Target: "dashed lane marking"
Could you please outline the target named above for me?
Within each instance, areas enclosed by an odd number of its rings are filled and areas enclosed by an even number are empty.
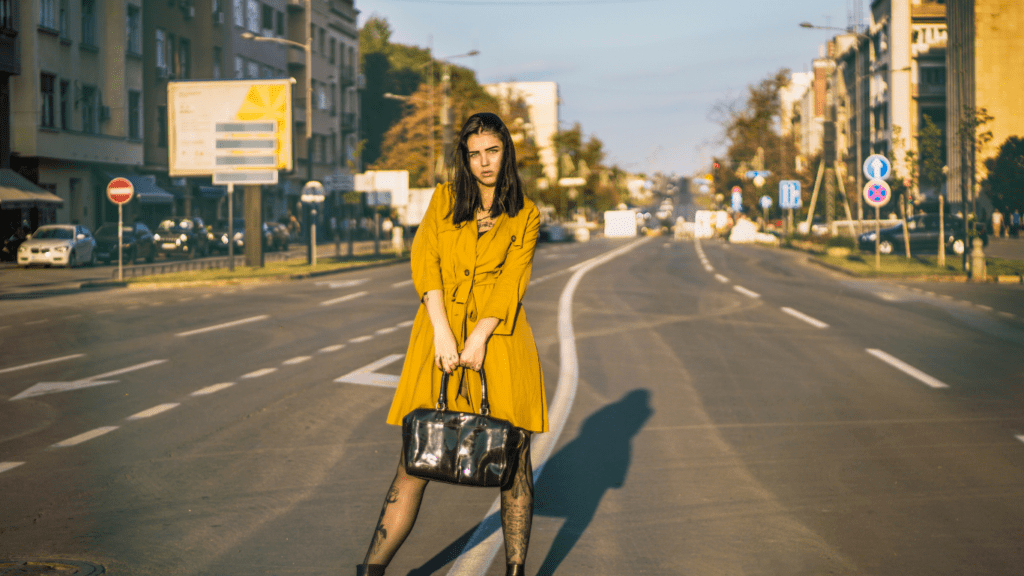
[[[331,353],[340,350],[345,347],[345,344],[337,344],[322,348],[317,352],[322,353]]]
[[[360,292],[351,294],[341,297],[321,302],[320,305],[323,306],[328,306],[339,303],[355,299],[364,296],[369,293],[365,291]]]
[[[269,368],[265,368],[251,372],[240,377],[243,379],[252,379],[261,377],[272,373],[277,371],[278,369],[274,367]]]
[[[878,349],[867,349],[868,353],[933,388],[940,389],[949,387],[948,385],[923,372],[912,366]]]
[[[413,281],[412,279],[404,281],[391,284],[392,288],[399,288],[411,285],[413,285]]]
[[[760,298],[760,294],[752,291],[741,286],[734,286],[734,290],[738,292],[751,298]]]
[[[177,403],[165,403],[143,411],[130,416],[126,419],[130,421],[138,420],[151,417],[175,408],[181,404]]]
[[[729,279],[723,275],[721,274],[716,274],[715,277],[719,282],[725,284],[729,283]]]
[[[200,396],[209,395],[220,391],[230,387],[235,384],[232,382],[227,382],[225,383],[221,383],[205,387],[201,389],[191,393],[190,396],[196,397]]]
[[[828,324],[789,307],[784,307],[780,309],[786,313],[807,323],[817,328],[823,329],[829,327]]]
[[[373,339],[373,335],[365,335],[367,336],[362,336],[350,339],[349,342],[352,343],[361,343],[366,342]]]
[[[383,335],[388,334],[397,330],[398,330],[398,327],[386,327],[376,331],[375,334],[379,335]]]
[[[195,335],[218,330],[268,319],[269,315],[261,315],[248,318],[199,329],[179,333],[175,336],[183,337]]]
[[[51,448],[63,448],[77,445],[106,434],[120,428],[117,426],[104,426],[78,435],[52,445]]]
[[[24,464],[24,462],[0,462],[0,473],[2,473],[13,469],[19,466]]]
[[[0,374],[12,372],[44,365],[60,362],[77,358],[84,357],[86,354],[75,354],[41,361],[2,369],[0,369]]]
[[[307,361],[312,358],[309,356],[300,356],[284,361],[283,365],[289,366],[299,364]]]

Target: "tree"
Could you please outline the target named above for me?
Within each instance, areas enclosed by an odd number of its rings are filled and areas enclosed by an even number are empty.
[[[927,114],[923,114],[923,124],[920,129],[918,146],[920,157],[919,185],[939,191],[942,185],[945,181],[945,175],[942,170],[946,163],[945,138],[941,127]]]
[[[609,182],[602,186],[602,166],[605,156],[603,141],[592,135],[585,139],[581,125],[577,121],[570,130],[559,131],[552,139],[558,157],[559,177],[582,177],[586,179],[586,185],[576,188],[579,195],[575,198],[566,197],[563,205],[563,194],[567,192],[559,186],[552,187],[541,194],[541,198],[548,203],[554,205],[562,216],[572,213],[575,209],[584,207],[601,212],[614,207],[618,202],[619,197],[613,185]]]
[[[985,161],[988,174],[982,185],[982,189],[997,209],[1011,212],[1015,210],[1024,211],[1024,138],[1011,136],[1001,146],[997,155]]]

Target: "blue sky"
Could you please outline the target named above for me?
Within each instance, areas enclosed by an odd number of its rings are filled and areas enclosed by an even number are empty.
[[[788,0],[781,2],[747,0],[355,0],[361,23],[374,14],[386,18],[393,29],[392,41],[425,47],[430,43],[437,58],[479,50],[480,55],[455,61],[474,70],[482,83],[506,81],[557,81],[561,95],[560,120],[564,129],[579,121],[585,133],[604,141],[608,162],[634,172],[692,174],[708,163],[711,155],[722,150],[721,130],[711,113],[716,104],[741,99],[748,87],[784,67],[807,72],[831,32],[799,28],[800,21],[846,28],[854,5],[861,4],[864,22],[871,0]]]

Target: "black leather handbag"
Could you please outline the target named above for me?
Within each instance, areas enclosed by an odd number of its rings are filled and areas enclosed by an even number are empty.
[[[407,473],[421,478],[455,484],[488,487],[504,487],[509,482],[525,437],[524,431],[514,426],[508,421],[490,417],[485,374],[481,369],[481,413],[448,411],[446,396],[450,374],[443,373],[436,409],[419,408],[409,413],[403,418],[403,453]]]

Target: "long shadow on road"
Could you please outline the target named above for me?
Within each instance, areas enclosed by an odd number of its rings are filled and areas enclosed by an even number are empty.
[[[621,487],[624,483],[631,463],[631,442],[653,413],[651,406],[651,392],[645,389],[630,391],[617,402],[605,406],[587,418],[580,431],[579,435],[548,460],[536,473],[539,477],[536,484],[535,515],[566,518],[538,572],[538,576],[549,576],[553,574],[576,544],[589,526],[605,494],[609,489]],[[409,572],[408,576],[425,576],[433,574],[462,554],[479,526],[488,526],[486,533],[477,536],[480,542],[501,528],[496,514],[485,519],[457,539],[421,566]]]

